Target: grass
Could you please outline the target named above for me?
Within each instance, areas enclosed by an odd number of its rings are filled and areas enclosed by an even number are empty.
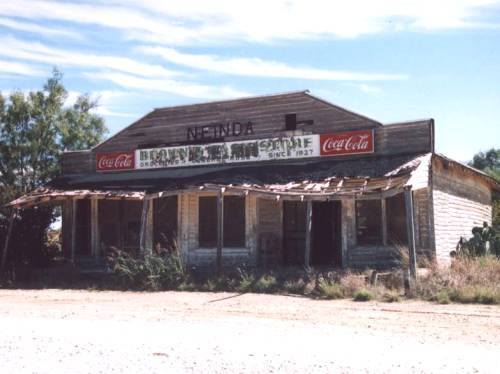
[[[361,301],[363,302],[372,300],[375,298],[375,294],[372,292],[366,289],[360,289],[355,292],[353,297],[354,301]]]
[[[327,300],[349,298],[359,301],[378,300],[384,302],[399,302],[405,298],[415,298],[443,304],[456,303],[475,303],[500,305],[500,260],[492,255],[478,258],[458,257],[453,259],[451,266],[445,268],[432,265],[425,276],[420,276],[415,287],[410,294],[403,296],[403,271],[395,270],[391,272],[379,273],[376,278],[370,270],[362,272],[339,270],[322,271],[317,269],[306,270],[299,268],[275,268],[271,270],[255,269],[237,269],[220,277],[181,270],[177,262],[172,261],[165,263],[155,258],[147,258],[143,261],[125,257],[116,263],[115,274],[102,279],[79,279],[74,273],[38,276],[25,283],[25,287],[38,288],[42,287],[90,289],[108,290],[112,289],[154,291],[162,290],[257,293],[292,294]],[[23,285],[4,278],[0,287],[23,287]]]

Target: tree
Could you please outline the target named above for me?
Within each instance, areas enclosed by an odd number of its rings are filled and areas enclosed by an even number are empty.
[[[99,105],[87,95],[81,95],[71,107],[65,106],[68,94],[62,82],[62,74],[56,68],[42,89],[25,94],[20,91],[12,93],[6,98],[0,92],[0,203],[2,207],[15,198],[47,183],[60,173],[60,158],[63,150],[77,150],[90,148],[99,142],[107,131],[103,119],[91,111]],[[22,210],[13,235],[13,253],[17,254],[17,259],[29,262],[39,262],[44,249],[43,244],[46,231],[54,218],[53,209],[43,208]],[[7,212],[3,209],[0,216],[0,230],[5,231]]]
[[[471,166],[483,171],[491,176],[500,182],[500,149],[493,149],[493,148],[485,152],[479,152],[478,154],[474,155],[473,160],[468,164]],[[497,231],[500,231],[500,194],[497,192],[493,192],[493,227],[495,227]]]
[[[485,152],[480,152],[474,156],[472,162],[470,162],[470,166],[483,171],[500,181],[500,149],[493,149],[493,148]]]

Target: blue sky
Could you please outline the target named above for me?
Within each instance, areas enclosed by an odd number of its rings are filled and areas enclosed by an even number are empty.
[[[317,1],[313,0],[193,1],[186,0],[100,1],[36,1],[18,0],[0,2],[0,89],[5,94],[14,89],[26,91],[40,88],[55,65],[64,73],[64,82],[69,91],[68,105],[81,93],[89,93],[100,100],[98,113],[104,116],[112,134],[156,107],[305,89],[334,103],[386,123],[433,117],[436,121],[437,151],[464,162],[478,151],[500,146],[500,0],[451,0]]]

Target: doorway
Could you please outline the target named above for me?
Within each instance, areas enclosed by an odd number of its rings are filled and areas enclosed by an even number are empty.
[[[327,202],[313,202],[312,209],[311,247],[311,258],[310,256],[311,265],[316,266],[326,265],[341,266],[341,232],[340,228],[341,218],[341,203],[338,201],[329,201]]]
[[[326,202],[312,202],[311,250],[310,265],[317,266],[341,266],[341,205],[340,201],[330,201]],[[307,203],[296,201],[284,201],[283,206],[283,244],[284,264],[292,266],[304,265],[306,237],[306,219]]]

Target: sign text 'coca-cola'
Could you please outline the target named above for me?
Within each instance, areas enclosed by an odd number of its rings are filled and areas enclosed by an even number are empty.
[[[320,156],[329,156],[353,154],[374,153],[374,141],[373,130],[359,130],[361,131],[356,131],[334,134],[320,134]]]
[[[101,153],[97,153],[96,158],[96,171],[108,171],[127,170],[131,170],[135,168],[135,152],[121,152]]]

